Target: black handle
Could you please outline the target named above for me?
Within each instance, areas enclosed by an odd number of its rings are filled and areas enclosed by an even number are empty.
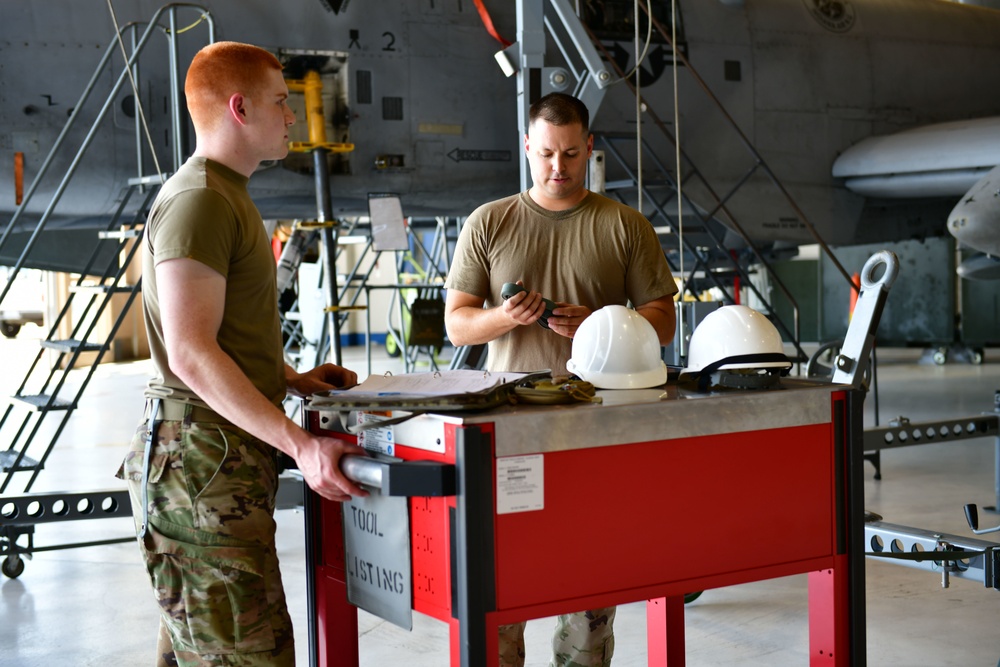
[[[421,496],[425,497],[454,496],[456,490],[454,465],[430,461],[392,461],[361,456],[349,455],[343,457],[341,467],[345,475],[353,481],[378,488],[384,496]]]
[[[978,509],[976,504],[966,504],[964,508],[967,521],[970,527],[974,531],[979,529]]]

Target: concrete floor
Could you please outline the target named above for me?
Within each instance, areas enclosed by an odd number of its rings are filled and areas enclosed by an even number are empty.
[[[158,614],[133,542],[112,545],[37,553],[18,579],[0,579],[0,665],[19,667],[152,665]],[[870,665],[997,665],[1000,654],[1000,594],[971,581],[955,580],[944,590],[937,575],[868,558],[867,565],[867,656]],[[807,588],[805,575],[707,591],[686,609],[687,664],[693,666],[742,665],[803,665],[808,663]],[[964,441],[889,450],[883,453],[883,480],[872,480],[872,468],[866,464],[866,507],[893,523],[968,536],[962,504],[995,505],[994,470],[995,437]],[[150,368],[147,362],[102,366],[95,377],[32,491],[118,489],[114,474],[141,409],[141,391]],[[877,376],[880,424],[902,415],[918,421],[971,416],[993,411],[994,392],[1000,389],[1000,350],[987,350],[984,365],[919,363],[920,350],[880,350]],[[444,667],[448,662],[446,626],[416,613],[410,633],[361,611],[360,646],[363,666]],[[307,665],[303,515],[293,510],[278,511],[278,543],[292,616],[298,632],[298,664]],[[616,628],[616,667],[646,665],[644,604],[620,606]],[[130,519],[109,519],[37,526],[36,545],[125,536],[130,532]],[[11,394],[36,349],[31,326],[16,341],[0,340],[1,388]],[[528,665],[546,665],[552,619],[542,619],[528,624]],[[363,373],[365,366],[363,349],[345,349],[345,364]],[[373,372],[398,368],[398,363],[377,356]],[[866,426],[875,425],[874,402],[871,394],[866,402]],[[983,526],[1000,524],[997,514],[984,514]],[[761,548],[752,544],[733,544],[733,550]],[[774,521],[781,521],[781,507],[775,507]]]

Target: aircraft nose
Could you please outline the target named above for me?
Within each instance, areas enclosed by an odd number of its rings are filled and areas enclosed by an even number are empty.
[[[974,185],[962,198],[949,215],[947,225],[948,231],[965,246],[984,253],[996,256],[1000,255],[1000,167],[995,167]]]

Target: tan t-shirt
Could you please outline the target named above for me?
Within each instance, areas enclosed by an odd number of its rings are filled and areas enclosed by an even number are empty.
[[[480,206],[468,218],[460,234],[445,287],[484,298],[486,308],[501,304],[501,285],[521,279],[526,287],[554,301],[582,305],[595,310],[607,305],[641,305],[678,291],[653,226],[635,210],[591,191],[576,208],[555,212],[540,208],[525,192]],[[565,363],[571,356],[572,340],[535,324],[518,327],[488,344],[487,369],[518,372],[550,368],[554,373],[566,373]]]
[[[159,302],[154,267],[165,259],[193,258],[226,277],[226,306],[217,339],[223,351],[230,356],[256,387],[277,406],[287,394],[275,279],[276,262],[259,212],[247,193],[248,178],[222,165],[204,158],[192,157],[164,184],[154,203],[145,227],[143,253],[143,309],[156,375],[151,379],[145,392],[148,397],[167,397],[209,407],[171,372],[160,320]]]

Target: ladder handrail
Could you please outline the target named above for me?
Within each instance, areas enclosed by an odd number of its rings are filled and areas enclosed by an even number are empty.
[[[614,144],[613,137],[601,134],[596,136],[624,170],[633,183],[637,183],[638,179]],[[681,197],[688,205],[703,227],[719,248],[723,247],[722,239],[718,238],[708,224],[711,220],[711,216],[702,216],[699,208],[687,195],[685,191],[681,189]],[[672,228],[677,228],[675,222],[664,209],[665,203],[674,197],[672,196],[664,202],[657,202],[650,192],[650,188],[644,185],[642,195],[651,201],[654,210],[653,214],[648,217],[651,223],[657,214],[664,218]],[[707,258],[702,257],[695,245],[690,241],[690,237],[684,237],[683,241],[686,249],[695,257],[698,265],[704,265]],[[650,150],[650,155],[657,166],[674,188],[674,196],[678,191],[676,179],[658,161],[655,154]],[[707,272],[711,279],[720,290],[732,300],[734,298],[727,291],[723,283],[711,272]],[[648,145],[643,141],[643,149],[648,150]],[[697,271],[697,265],[691,272]],[[677,268],[672,266],[673,271]]]

